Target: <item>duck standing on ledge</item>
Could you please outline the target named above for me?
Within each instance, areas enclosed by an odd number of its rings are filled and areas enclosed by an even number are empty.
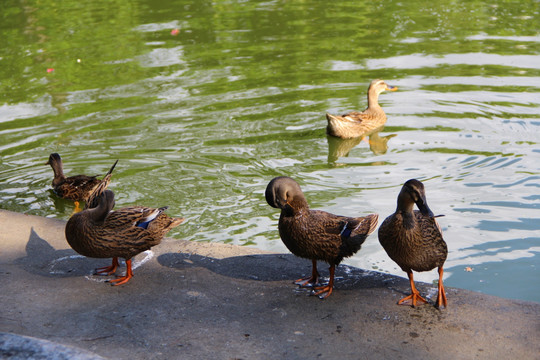
[[[421,297],[419,292],[414,286],[413,271],[428,271],[437,267],[439,275],[438,292],[436,307],[447,306],[447,301],[443,283],[443,265],[447,257],[447,244],[443,239],[441,229],[427,203],[423,183],[415,179],[411,179],[404,184],[398,196],[396,212],[385,219],[378,231],[379,241],[391,259],[397,263],[407,274],[410,282],[411,295],[400,300],[397,304],[405,304],[415,306],[417,302],[428,303],[425,299]],[[420,210],[413,210],[415,202]]]
[[[265,197],[270,206],[281,209],[281,213],[278,226],[280,236],[286,246],[294,255],[312,260],[312,275],[304,279],[300,279],[295,282],[303,287],[309,283],[317,291],[315,295],[327,294],[322,297],[327,298],[332,292],[334,280],[335,266],[339,264],[343,258],[351,256],[357,252],[369,234],[375,230],[378,220],[378,214],[371,214],[364,217],[353,217],[340,216],[318,210],[311,210],[298,183],[290,177],[281,176],[273,179],[266,188]],[[319,274],[317,270],[317,260],[326,261],[330,266],[330,274],[329,283],[325,286],[315,286],[318,282]]]
[[[345,139],[359,137],[365,135],[371,131],[381,128],[385,124],[387,119],[385,113],[378,102],[379,94],[385,91],[396,91],[398,87],[389,86],[383,80],[378,79],[371,81],[368,91],[368,106],[363,112],[353,112],[339,116],[327,113],[326,116],[328,123],[326,132],[330,135]]]
[[[172,218],[163,213],[167,207],[157,209],[138,206],[127,207],[112,211],[115,204],[114,193],[110,190],[105,190],[99,198],[97,207],[84,210],[71,216],[66,225],[65,232],[66,238],[70,246],[78,253],[84,256],[96,258],[113,258],[111,266],[96,269],[96,274],[113,275],[119,265],[118,258],[125,258],[127,267],[125,276],[109,281],[115,285],[126,284],[133,275],[131,259],[136,255],[151,248],[151,247],[159,244],[166,233],[183,222],[184,218]]]
[[[104,190],[110,182],[112,172],[117,164],[118,159],[113,165],[105,177],[101,180],[96,178],[98,176],[77,175],[69,177],[64,176],[63,165],[60,155],[52,152],[46,165],[50,165],[54,172],[54,178],[52,182],[53,191],[60,197],[66,199],[74,201],[77,212],[79,210],[79,201],[87,201],[89,196],[93,193],[97,186],[101,186]]]

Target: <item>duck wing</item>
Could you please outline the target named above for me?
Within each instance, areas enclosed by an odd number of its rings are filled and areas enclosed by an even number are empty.
[[[107,227],[116,228],[141,227],[139,228],[147,229],[149,223],[153,220],[160,214],[168,208],[164,207],[158,209],[139,206],[131,206],[112,211],[107,216],[105,220]]]
[[[313,239],[314,246],[316,246],[321,254],[320,259],[338,265],[344,257],[351,256],[357,252],[369,234],[373,232],[377,226],[378,218],[378,214],[373,214],[362,217],[349,217],[337,215],[317,210],[312,210],[310,216],[312,219],[312,230],[315,235]]]
[[[415,211],[415,215],[419,224],[421,231],[421,244],[419,245],[424,255],[425,261],[425,267],[429,270],[443,265],[447,257],[448,251],[446,242],[444,241],[442,231],[436,219],[433,217],[423,215],[419,212]]]
[[[70,177],[66,178],[64,182],[54,188],[55,193],[59,196],[66,199],[77,200],[84,200],[89,192],[101,181],[95,176],[77,175]]]
[[[360,112],[354,111],[349,113],[341,115],[341,118],[348,121],[355,122],[361,122],[370,120],[374,119],[374,115],[364,112]]]

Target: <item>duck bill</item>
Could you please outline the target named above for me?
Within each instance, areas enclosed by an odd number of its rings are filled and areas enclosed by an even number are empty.
[[[426,202],[424,201],[419,201],[417,204],[418,207],[421,213],[425,216],[434,217],[434,214],[428,206]]]
[[[394,86],[387,85],[385,90],[388,91],[397,91],[398,89],[398,87]]]

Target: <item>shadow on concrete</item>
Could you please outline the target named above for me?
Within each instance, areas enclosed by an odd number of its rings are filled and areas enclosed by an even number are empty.
[[[214,273],[236,279],[259,281],[288,281],[292,283],[311,274],[311,261],[299,258],[291,254],[268,254],[233,256],[221,259],[187,253],[166,253],[158,256],[157,260],[160,265],[169,268],[184,270],[196,267],[205,268]],[[14,262],[22,266],[24,270],[32,274],[48,277],[80,277],[90,275],[94,273],[95,268],[109,265],[111,260],[107,258],[103,259],[89,258],[78,254],[71,249],[57,250],[41,237],[40,237],[32,227],[26,247],[26,256],[18,259]],[[396,276],[356,268],[341,264],[336,268],[335,283],[334,289],[338,291],[371,288],[386,288],[407,295],[409,290],[407,280]],[[321,283],[326,283],[328,279],[328,265],[322,262],[318,262],[318,269],[321,276]],[[424,293],[430,292],[433,287],[428,284],[417,283],[420,290]]]
[[[45,240],[37,234],[33,227],[32,227],[28,241],[25,248],[27,255],[16,260],[15,264],[20,265],[28,272],[34,274],[49,277],[75,277],[88,275],[93,273],[94,269],[101,266],[105,266],[110,264],[111,259],[102,259],[88,258],[78,254],[71,249],[67,249],[57,250],[53,247]]]
[[[268,254],[236,256],[220,259],[193,254],[179,253],[167,253],[158,256],[157,261],[163,266],[177,269],[186,270],[192,267],[203,267],[217,274],[237,279],[264,281],[290,281],[291,283],[300,278],[306,277],[311,274],[311,261],[299,258],[291,254]],[[405,293],[408,288],[408,280],[394,276],[347,266],[342,264],[336,268],[335,281],[335,290],[347,290],[367,288],[392,288],[396,287],[396,291]],[[328,265],[322,262],[318,262],[318,269],[324,283],[328,282]]]

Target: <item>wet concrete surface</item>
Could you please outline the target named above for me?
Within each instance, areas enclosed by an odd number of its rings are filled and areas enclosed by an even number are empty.
[[[447,288],[448,309],[437,310],[430,304],[415,308],[395,305],[410,290],[406,279],[341,265],[337,270],[335,291],[328,299],[321,300],[293,284],[294,279],[310,274],[310,261],[287,254],[270,254],[251,248],[167,239],[161,244],[135,258],[134,277],[126,285],[114,287],[103,281],[110,278],[92,275],[94,268],[110,264],[110,259],[92,259],[81,257],[69,248],[64,236],[64,221],[21,214],[0,210],[0,332],[43,339],[58,344],[81,349],[109,359],[461,359],[540,359],[540,304],[506,299],[454,288]],[[419,290],[434,302],[437,288],[429,284],[418,284]],[[0,356],[7,345],[0,339]],[[328,268],[320,263],[320,270]]]

